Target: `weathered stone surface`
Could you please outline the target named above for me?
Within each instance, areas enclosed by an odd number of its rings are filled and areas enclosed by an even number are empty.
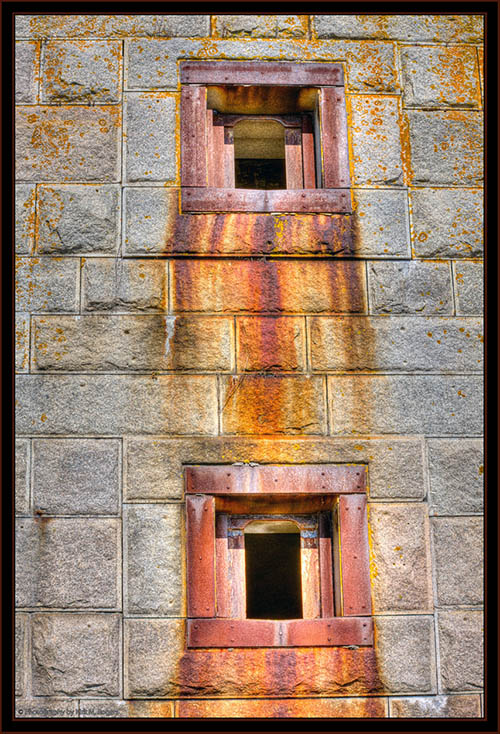
[[[42,698],[16,699],[15,716],[21,718],[41,718],[45,719],[60,718],[78,718],[78,700],[74,700],[51,698]]]
[[[357,255],[361,254],[365,257],[401,257],[406,258],[410,256],[408,203],[406,191],[395,191],[378,189],[353,189],[354,208],[353,220],[354,242],[354,250]]]
[[[71,103],[98,104],[119,102],[121,93],[122,62],[121,51],[122,44],[118,41],[91,41],[80,39],[76,41],[49,41],[44,46],[41,92],[42,102],[47,103],[67,104]]]
[[[27,645],[28,629],[28,614],[18,613],[15,616],[15,696],[23,696],[25,687],[25,662]]]
[[[165,94],[146,95],[128,94],[126,98],[125,114],[126,134],[126,181],[142,181],[153,180],[160,181],[176,179],[176,97]]]
[[[453,263],[453,278],[457,310],[457,314],[483,314],[483,309],[484,288],[483,279],[483,262],[465,262]]]
[[[83,308],[87,311],[111,310],[142,311],[160,311],[167,310],[168,286],[168,263],[163,261],[125,260],[114,260],[110,258],[94,258],[85,261],[83,272]]]
[[[52,257],[18,257],[16,263],[16,311],[77,311],[79,306],[80,263],[75,259]]]
[[[61,186],[40,186],[38,190],[37,213],[37,237],[36,250],[40,253],[60,254],[87,253],[116,253],[119,244],[120,228],[120,187],[115,185],[65,185]]]
[[[49,434],[73,434],[118,435],[125,433],[215,434],[217,430],[217,401],[215,377],[207,376],[155,376],[148,377],[125,375],[103,376],[19,375],[17,383],[17,428],[20,433]]]
[[[351,116],[350,125],[352,147],[353,185],[384,185],[402,186],[404,182],[399,121],[399,101],[397,97],[366,95],[350,97]]]
[[[324,411],[324,380],[320,377],[242,375],[234,377],[220,377],[222,432],[228,434],[267,434],[281,433],[322,434],[326,433],[326,417]]]
[[[474,691],[483,688],[483,641],[484,637],[483,616],[482,611],[462,610],[439,612],[438,619],[441,681],[444,692]]]
[[[26,255],[31,254],[34,241],[35,217],[35,205],[36,189],[34,184],[19,184],[15,186],[15,250],[18,255],[22,254]]]
[[[411,149],[411,183],[418,185],[459,185],[472,186],[480,184],[483,178],[483,125],[481,113],[476,111],[454,110],[439,111],[407,110],[407,115],[409,122],[409,137]]]
[[[237,348],[237,368],[239,372],[252,371],[305,371],[306,363],[305,320],[298,317],[268,317],[264,318],[246,317],[240,317],[236,320]]]
[[[412,214],[413,251],[417,257],[432,258],[460,258],[483,257],[483,193],[481,189],[455,189],[438,188],[434,189],[414,189],[410,191]]]
[[[150,36],[204,36],[209,34],[209,15],[122,15],[118,14],[110,15],[85,15],[81,14],[65,15],[16,15],[16,38],[40,38],[105,37]]]
[[[29,498],[30,493],[29,488],[30,464],[30,441],[25,439],[20,439],[16,438],[15,449],[15,510],[17,514],[24,514],[29,512],[30,499]]]
[[[119,664],[121,643],[120,624],[120,616],[116,614],[97,614],[37,613],[32,616],[33,673],[33,693],[37,696],[67,695],[85,698],[113,696],[120,696]]]
[[[483,448],[481,439],[428,439],[428,452],[430,487],[430,513],[437,515],[457,515],[482,512],[483,508]]]
[[[170,701],[122,700],[116,700],[90,699],[81,701],[79,707],[79,713],[80,717],[85,718],[89,717],[96,718],[170,718],[174,716],[174,702]]]
[[[34,519],[24,518],[16,520],[16,604],[21,607],[86,608],[116,609],[119,604],[121,582],[119,568],[119,551],[120,537],[118,520],[49,518],[42,516]]]
[[[408,46],[401,49],[401,55],[405,106],[439,107],[476,107],[480,105],[479,83],[476,50],[469,46]]]
[[[27,372],[29,368],[29,350],[30,318],[29,314],[23,313],[15,313],[15,372]]]
[[[178,89],[178,60],[189,58],[212,59],[299,61],[319,61],[330,62],[345,58],[348,74],[348,90],[354,92],[366,92],[399,93],[400,89],[392,44],[361,41],[315,41],[313,46],[309,40],[300,38],[272,40],[250,38],[238,39],[234,37],[228,40],[215,38],[201,40],[183,39],[156,40],[150,39],[130,40],[126,42],[126,89]]]
[[[136,505],[124,507],[125,567],[125,613],[130,614],[151,614],[165,617],[179,616],[183,614],[184,602],[184,589],[181,552],[183,515],[181,504],[165,504],[152,506]]]
[[[433,41],[446,43],[455,42],[480,42],[483,37],[483,17],[479,15],[400,15],[396,14],[376,15],[330,15],[314,15],[313,22],[316,33],[319,38],[328,38],[399,39],[405,41]]]
[[[437,591],[437,604],[442,605],[452,605],[481,604],[483,600],[483,555],[484,551],[483,540],[483,517],[473,517],[461,518],[435,518],[432,522],[433,546],[434,550]]]
[[[454,695],[450,696],[416,697],[410,698],[390,698],[390,718],[472,718],[481,716],[480,695]]]
[[[481,100],[484,100],[484,47],[479,47],[477,48],[479,71],[480,76],[481,96]]]
[[[39,47],[37,43],[25,41],[17,41],[15,44],[15,104],[35,104],[37,100],[38,86],[38,75]]]
[[[384,717],[388,716],[387,699],[379,697],[365,698],[334,698],[259,699],[249,699],[229,700],[225,699],[199,700],[180,700],[178,704],[178,717],[183,718],[303,718],[373,718]]]
[[[125,441],[124,492],[127,500],[181,499],[183,495],[183,465],[200,463],[229,464],[237,462],[256,462],[264,464],[341,463],[363,463],[369,465],[370,499],[393,498],[423,499],[424,489],[422,442],[418,439],[364,439],[296,437],[292,438],[242,438],[228,437],[172,439],[131,437]]]
[[[312,369],[317,371],[380,370],[395,372],[446,372],[481,371],[483,348],[482,344],[483,324],[481,319],[450,317],[400,317],[391,320],[384,316],[368,317],[334,317],[318,316],[308,318]]]
[[[370,309],[372,313],[412,313],[425,314],[436,313],[453,314],[453,307],[450,268],[448,263],[416,261],[406,261],[404,262],[376,262],[368,264],[368,284],[370,300]]]
[[[426,509],[422,505],[396,504],[377,504],[370,504],[369,521],[372,559],[371,567],[374,613],[408,611],[432,611],[431,565],[429,546],[429,529]]]
[[[433,693],[436,689],[436,683],[433,616],[405,616],[387,616],[375,617],[377,658],[380,677],[386,693],[412,692]]]
[[[233,262],[225,261],[177,260],[171,262],[171,272],[172,306],[174,311],[255,312],[259,313],[274,312],[308,313],[327,312],[365,312],[365,273],[363,264],[358,262],[296,261],[253,261],[249,260]]]
[[[139,187],[125,187],[125,225],[124,248],[126,254],[206,254],[210,255],[287,254],[307,254],[312,253],[335,254],[339,257],[363,256],[370,245],[366,242],[357,243],[355,250],[350,235],[351,215],[337,215],[234,213],[191,214],[179,212],[179,188]]]
[[[71,106],[21,106],[16,109],[16,176],[18,180],[35,181],[116,181],[120,179],[119,158],[121,123],[120,108],[116,106],[103,106],[93,107],[75,105]]]
[[[185,643],[184,621],[180,619],[125,619],[124,624],[124,694],[126,698],[141,697],[161,697],[175,695],[178,690],[177,672],[179,661],[182,655]]]
[[[94,371],[134,371],[163,370],[231,371],[233,367],[233,326],[231,317],[216,317],[194,316],[188,317],[153,315],[132,316],[93,314],[85,316],[67,317],[62,316],[37,318],[34,327],[34,350],[33,365],[35,370]]]
[[[448,435],[479,435],[482,431],[483,401],[482,381],[479,376],[402,376],[339,376],[328,377],[328,390],[331,434],[366,433],[378,433]]]
[[[84,514],[117,514],[120,488],[120,442],[112,439],[34,439],[33,444],[33,503],[35,512],[40,511],[46,514],[61,515]]]
[[[215,19],[215,27],[217,35],[221,37],[256,37],[265,38],[278,36],[283,37],[305,37],[307,33],[307,16],[287,15],[217,15]]]

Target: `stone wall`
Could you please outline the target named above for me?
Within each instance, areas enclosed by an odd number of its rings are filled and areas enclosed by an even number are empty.
[[[161,16],[16,16],[16,275],[16,486],[17,542],[16,691],[18,717],[480,717],[482,713],[482,233],[482,16]],[[364,463],[369,469],[369,520],[378,688],[360,684],[340,668],[305,686],[268,692],[252,689],[241,653],[220,652],[223,664],[183,673],[185,576],[182,466],[186,463]],[[355,239],[349,258],[320,253],[307,215],[229,215],[221,232],[213,215],[178,215],[179,156],[179,58],[341,61],[345,70]],[[243,217],[265,234],[248,238]]]

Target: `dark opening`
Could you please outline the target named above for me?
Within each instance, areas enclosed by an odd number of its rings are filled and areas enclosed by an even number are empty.
[[[272,533],[245,533],[246,590],[247,604],[247,618],[268,619],[287,619],[302,618],[301,566],[300,561],[300,534],[296,532]]]
[[[282,159],[235,159],[235,187],[247,189],[286,189],[286,178],[285,161]]]

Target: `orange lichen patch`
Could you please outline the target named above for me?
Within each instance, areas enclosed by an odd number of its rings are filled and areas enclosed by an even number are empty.
[[[353,67],[363,68],[362,85],[368,90],[383,90],[398,91],[400,87],[395,59],[395,43],[366,42],[350,43],[346,46],[347,74],[347,80],[353,76]],[[394,49],[390,65],[384,52],[388,46]]]
[[[377,718],[386,716],[386,699],[378,698],[328,699],[282,699],[278,700],[262,699],[216,700],[179,700],[177,708],[177,714],[179,718],[347,718]]]
[[[230,434],[324,434],[326,430],[326,417],[324,413],[324,378],[316,377],[243,375],[221,379],[221,416],[223,433]]]
[[[173,311],[207,311],[271,313],[276,312],[301,313],[339,312],[364,312],[366,308],[364,269],[361,263],[349,261],[330,262],[326,261],[261,261],[180,260],[171,262]]]
[[[484,93],[484,49],[481,47],[477,49],[478,61],[481,89],[481,93],[483,97]]]
[[[415,173],[412,167],[412,161],[410,137],[410,131],[408,118],[401,108],[400,109],[399,123],[401,146],[401,156],[403,169],[404,183],[407,187],[415,177]]]
[[[305,369],[305,332],[303,318],[283,317],[248,318],[244,317],[236,319],[237,335],[237,368],[239,372],[252,371],[296,371]]]
[[[431,71],[436,74],[439,85],[438,101],[445,102],[450,101],[454,104],[479,104],[479,83],[475,50],[467,46],[457,46],[439,50],[438,63]]]
[[[183,697],[251,698],[257,696],[264,696],[274,699],[288,697],[306,698],[310,696],[359,696],[384,693],[378,672],[375,651],[373,647],[352,649],[344,647],[331,648],[249,649],[188,650],[181,658],[178,670],[179,694]]]

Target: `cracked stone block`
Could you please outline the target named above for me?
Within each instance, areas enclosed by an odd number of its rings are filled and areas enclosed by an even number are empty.
[[[359,95],[350,97],[351,114],[350,127],[352,145],[353,185],[363,185],[402,186],[404,182],[399,121],[399,102],[398,97],[366,95]]]
[[[86,608],[117,609],[120,598],[120,529],[118,520],[81,518],[54,518],[41,515],[35,518],[19,518],[16,523],[16,604],[21,607]]]
[[[26,439],[22,439],[16,438],[15,451],[15,508],[16,514],[28,514],[30,502],[29,500],[30,452],[30,441]]]
[[[251,371],[306,371],[306,355],[305,328],[304,319],[291,317],[240,317],[236,320],[237,352],[238,370],[242,372]]]
[[[169,434],[203,434],[214,435],[217,431],[217,406],[216,377],[209,375],[171,375],[153,376],[114,375],[19,375],[17,382],[17,426],[19,431],[34,434],[67,434],[120,435],[124,433]]]
[[[215,26],[217,35],[224,38],[229,37],[258,37],[262,38],[277,37],[305,37],[307,32],[307,16],[287,15],[223,15],[215,17]]]
[[[375,617],[377,658],[379,669],[379,675],[384,686],[384,691],[388,693],[434,693],[436,689],[436,674],[434,660],[435,656],[433,618],[429,616],[405,616],[385,616]]]
[[[29,367],[30,319],[30,315],[25,313],[15,313],[15,372],[28,372]]]
[[[15,696],[23,696],[25,692],[26,650],[27,644],[29,615],[18,612],[15,616]]]
[[[16,261],[16,311],[77,311],[79,306],[80,263],[74,258],[30,257],[18,257]]]
[[[73,103],[88,104],[116,103],[120,101],[122,68],[121,45],[120,41],[92,41],[79,39],[78,41],[49,41],[44,44],[41,93],[43,103],[69,104]]]
[[[183,614],[184,600],[182,562],[179,552],[182,542],[182,525],[183,521],[182,506],[173,504],[149,506],[134,505],[125,507],[124,518],[126,587],[125,601],[127,614],[153,614],[159,616],[179,616]]]
[[[448,517],[446,518],[435,518],[432,523],[432,529],[436,571],[437,601],[438,605],[480,605],[483,601],[483,575],[484,571],[483,562],[484,549],[483,538],[483,517]]]
[[[428,439],[428,451],[431,505],[430,513],[436,515],[460,515],[472,513],[481,513],[483,509],[483,447],[481,439],[459,438],[461,439]]]
[[[153,181],[175,180],[177,171],[176,154],[176,97],[165,94],[135,94],[129,93],[126,97],[125,113],[126,125],[126,181]]]
[[[431,259],[481,258],[483,254],[483,189],[458,189],[436,188],[434,189],[412,189],[410,194],[412,213],[412,245],[416,256]]]
[[[454,692],[475,691],[482,688],[484,680],[483,659],[484,628],[483,623],[483,612],[470,610],[443,611],[438,614],[439,643],[441,666],[440,670],[441,682],[444,692]]]
[[[78,14],[66,15],[53,14],[49,15],[39,14],[35,15],[15,15],[16,38],[53,38],[110,37],[121,38],[143,36],[164,36],[168,37],[183,36],[208,36],[210,31],[210,15],[170,15],[166,14],[154,15],[109,15],[105,14],[93,15]]]
[[[431,568],[429,548],[429,529],[426,509],[420,505],[371,503],[369,515],[372,585],[374,612],[423,611],[432,611],[432,589],[430,584]]]
[[[341,15],[331,14],[313,16],[313,22],[316,33],[319,38],[350,38],[399,40],[406,41],[426,41],[446,43],[462,42],[467,43],[477,43],[483,40],[483,16],[470,14],[464,15],[405,15],[401,14],[367,15]]]
[[[480,103],[478,68],[475,48],[467,46],[408,46],[401,49],[401,55],[405,106],[440,107],[478,107]]]
[[[168,309],[168,264],[163,261],[123,260],[116,260],[109,258],[93,258],[85,261],[83,272],[83,310],[88,311],[101,311],[115,309],[133,311],[163,311]]]
[[[461,695],[441,696],[404,698],[391,698],[390,703],[390,718],[475,718],[481,716],[480,695]]]
[[[34,184],[17,184],[15,187],[15,250],[17,255],[27,255],[31,254],[34,242],[35,224],[35,208],[36,188]]]
[[[54,181],[93,181],[106,182],[120,180],[121,108],[117,106],[106,106],[62,105],[58,106],[19,106],[16,110],[16,179],[29,182]]]
[[[181,619],[125,619],[124,624],[124,663],[125,697],[162,698],[168,696],[175,696],[179,689],[178,666],[184,650],[185,640],[185,622]]]
[[[475,186],[480,185],[483,179],[483,121],[481,111],[452,110],[408,110],[406,114],[409,122],[409,136],[411,151],[411,182],[415,185],[450,185]]]
[[[353,221],[355,252],[366,257],[382,258],[387,257],[409,257],[410,253],[408,200],[406,191],[396,191],[377,189],[353,189],[354,206]]]
[[[34,439],[33,444],[33,500],[34,510],[53,515],[90,514],[117,514],[118,510],[120,483],[120,441],[111,439]]]
[[[372,313],[386,313],[395,314],[406,313],[431,314],[435,313],[448,314],[453,314],[453,305],[450,268],[448,263],[416,261],[404,262],[373,262],[368,264],[368,284],[370,300],[370,309]]]
[[[115,185],[68,185],[64,186],[40,186],[38,190],[37,213],[38,224],[36,250],[40,253],[54,254],[95,253],[99,254],[103,253],[116,254],[119,245],[120,231],[120,187]]]
[[[32,637],[33,657],[32,662],[33,692],[35,696],[72,696],[86,698],[120,696],[120,670],[121,622],[119,614],[99,614],[37,613],[32,616]]]
[[[37,371],[47,370],[80,371],[84,370],[105,372],[124,371],[128,372],[161,370],[230,372],[233,368],[233,321],[231,317],[192,316],[188,317],[153,315],[128,315],[91,314],[77,317],[60,316],[36,318],[34,324],[34,345],[33,368]]]
[[[34,42],[26,41],[15,41],[15,104],[35,104],[37,101],[38,85],[38,72],[39,44]]]
[[[483,266],[483,262],[462,261],[453,264],[453,275],[457,312],[459,314],[482,314],[484,309],[484,295]]]

